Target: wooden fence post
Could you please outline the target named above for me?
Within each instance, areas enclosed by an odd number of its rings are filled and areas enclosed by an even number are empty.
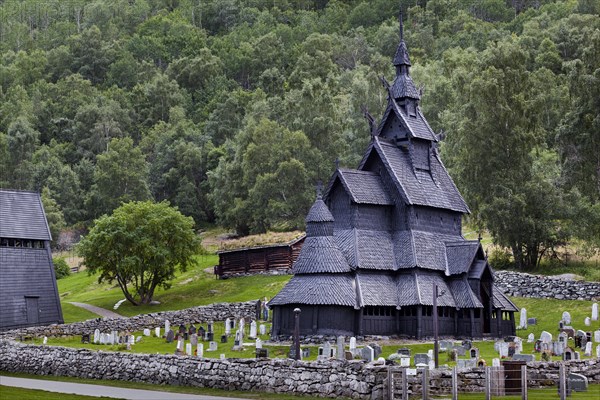
[[[484,383],[485,387],[485,400],[491,400],[491,367],[485,367],[485,379]]]
[[[458,400],[458,382],[457,367],[452,368],[452,400]]]
[[[387,399],[390,400],[394,400],[393,374],[391,366],[388,366],[387,369]]]
[[[402,400],[408,400],[408,379],[407,368],[402,368]]]
[[[422,369],[422,399],[424,400],[428,400],[429,398],[428,394],[429,378],[429,369],[430,368],[426,367]]]
[[[560,363],[559,368],[559,394],[560,400],[566,400],[567,396],[567,390],[566,379],[565,368],[564,363]]]
[[[522,396],[522,400],[528,400],[528,389],[527,370],[527,366],[522,364],[521,369],[521,380]]]

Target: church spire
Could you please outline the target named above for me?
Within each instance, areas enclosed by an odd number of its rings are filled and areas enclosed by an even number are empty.
[[[399,31],[400,41],[393,60],[393,63],[396,68],[396,77],[391,89],[393,95],[396,100],[400,100],[402,98],[410,98],[416,100],[420,100],[420,95],[409,75],[409,69],[411,65],[409,54],[404,38],[404,30],[402,13],[400,10],[399,17]]]

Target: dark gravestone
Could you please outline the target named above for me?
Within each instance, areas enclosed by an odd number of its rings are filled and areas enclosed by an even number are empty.
[[[513,356],[513,360],[516,361],[534,362],[535,360],[535,355],[531,354],[516,354]]]
[[[188,332],[183,332],[183,336],[184,340],[189,340],[189,337]]]
[[[213,341],[214,339],[214,332],[210,332],[210,331],[206,333],[206,340],[209,341]]]
[[[529,326],[530,325],[537,325],[537,318],[528,318],[527,322]]]
[[[463,346],[466,350],[470,350],[472,347],[472,341],[468,340],[464,340],[463,342],[462,340],[462,348]]]
[[[179,327],[179,328],[178,332],[181,333],[182,333],[186,332],[186,328],[185,325],[181,324]]]
[[[455,346],[454,345],[453,350],[456,350],[457,356],[458,356],[462,357],[466,355],[466,348],[461,345],[462,346]]]
[[[511,358],[515,355],[516,351],[516,347],[515,343],[511,343],[508,348],[508,357]]]
[[[260,349],[256,349],[256,358],[268,358],[268,349],[264,348],[258,348]],[[293,358],[292,356],[291,358]]]
[[[408,356],[410,357],[411,353],[411,350],[408,348],[401,348],[397,350],[397,354],[401,355]]]
[[[198,330],[198,336],[202,338],[202,340],[205,340],[205,336],[206,332],[204,328],[204,327],[201,326]]]
[[[188,331],[189,335],[194,334],[197,332],[197,328],[192,324],[190,324]]]
[[[292,344],[289,349],[288,356],[288,358],[292,359],[296,359],[296,351],[295,346],[296,345]]]
[[[89,345],[90,341],[90,334],[83,334],[81,337],[81,343],[88,343]]]
[[[171,343],[173,342],[175,338],[175,334],[174,334],[173,330],[169,330],[167,333],[166,338],[167,343]]]
[[[382,353],[382,349],[381,346],[376,343],[372,343],[368,345],[372,348],[373,348],[374,354],[374,358],[377,359],[380,355]]]
[[[302,348],[301,353],[302,351],[302,358],[305,359],[309,357],[310,357],[310,348]]]
[[[228,337],[227,339],[227,335],[221,335],[221,343],[227,343]]]
[[[588,390],[588,378],[583,375],[574,373],[570,373],[567,378],[567,386],[571,391],[580,392],[584,392]]]
[[[414,357],[414,363],[415,365],[422,364],[428,365],[430,359],[428,354],[415,354]]]

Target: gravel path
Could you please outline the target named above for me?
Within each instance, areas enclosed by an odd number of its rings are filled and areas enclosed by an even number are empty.
[[[101,316],[104,318],[124,318],[123,316],[119,314],[109,310],[99,307],[84,303],[72,302],[69,303],[73,305],[84,309],[85,309]]]

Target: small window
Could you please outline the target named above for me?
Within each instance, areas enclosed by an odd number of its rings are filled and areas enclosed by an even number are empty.
[[[412,117],[416,117],[416,106],[414,102],[415,101],[407,101],[406,110],[407,108],[407,114]]]

